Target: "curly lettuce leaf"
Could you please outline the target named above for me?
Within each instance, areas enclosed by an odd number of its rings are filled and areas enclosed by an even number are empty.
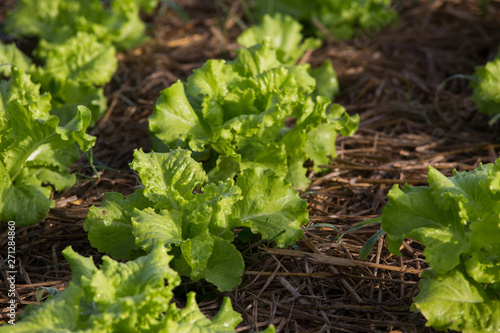
[[[28,108],[33,114],[35,118],[45,120],[48,118],[51,107],[50,103],[51,95],[47,93],[40,94],[40,84],[36,84],[32,82],[30,75],[23,70],[17,67],[12,67],[10,74],[10,79],[7,81],[2,81],[0,84],[0,114],[3,114],[9,103],[15,101]]]
[[[113,46],[99,42],[95,35],[79,32],[74,36],[69,38],[62,43],[54,45],[42,40],[37,49],[37,54],[43,58],[44,67],[38,67],[33,73],[33,80],[40,83],[43,90],[52,93],[52,114],[56,115],[65,123],[74,117],[74,106],[79,105],[86,105],[92,110],[92,124],[100,118],[107,108],[106,101],[101,87],[110,81],[117,68],[116,52]]]
[[[210,138],[209,132],[203,125],[184,94],[184,85],[179,81],[169,88],[161,91],[160,96],[156,102],[155,111],[149,118],[149,133],[153,147],[157,151],[165,151],[176,147],[185,148],[188,146],[195,151],[204,151],[204,142]]]
[[[161,244],[156,244],[147,255],[125,263],[120,263],[105,256],[99,269],[95,267],[92,258],[81,257],[69,247],[64,250],[63,254],[71,266],[73,277],[68,288],[37,307],[29,308],[20,322],[13,326],[9,325],[0,327],[0,332],[169,332],[232,332],[242,319],[240,315],[233,310],[229,299],[225,298],[219,312],[211,319],[206,318],[197,307],[194,293],[188,294],[186,307],[180,310],[172,301],[174,288],[180,284],[180,279],[177,273],[168,266],[172,258]]]
[[[242,143],[239,150],[242,160],[239,166],[241,170],[258,168],[269,169],[280,175],[286,175],[288,170],[287,165],[287,153],[286,146],[282,143],[269,142],[269,143],[256,142],[249,139],[246,142]]]
[[[224,182],[230,179],[234,179],[237,174],[241,171],[240,165],[241,163],[241,155],[236,154],[234,155],[224,156],[220,156],[217,160],[215,167],[208,173],[209,183],[213,183]]]
[[[104,19],[98,23],[103,26],[106,33],[101,36],[104,40],[108,39],[120,50],[131,49],[145,42],[149,39],[144,33],[146,29],[145,23],[141,20],[140,13],[141,6],[145,8],[150,13],[156,6],[159,0],[113,0],[109,9],[105,10]]]
[[[174,210],[170,211],[166,210],[161,210],[157,214],[153,208],[149,207],[143,210],[134,209],[131,220],[135,239],[139,247],[144,249],[146,251],[150,251],[154,244],[155,240],[160,240],[164,244],[169,245],[173,244],[177,245],[183,241],[182,232],[182,227],[181,223],[182,219],[182,212]]]
[[[315,104],[311,101],[306,102],[298,113],[296,119],[296,123],[294,127],[282,132],[283,135],[280,141],[286,148],[288,160],[288,170],[287,179],[298,188],[306,188],[310,181],[306,176],[306,171],[303,166],[308,159],[314,162],[313,168],[317,173],[324,170],[319,166],[328,164],[332,158],[336,158],[335,140],[338,132],[346,136],[352,135],[357,129],[359,123],[359,119],[358,115],[351,117],[347,114],[344,108],[337,104],[331,105],[329,100],[322,96],[317,96]]]
[[[232,216],[242,221],[239,224],[250,227],[253,233],[260,233],[264,239],[272,240],[276,242],[279,247],[285,247],[299,240],[303,236],[300,227],[308,222],[307,202],[299,197],[287,181],[269,169],[265,170],[258,168],[256,169],[247,169],[237,176],[236,184],[242,191],[243,199],[237,202],[233,208]]]
[[[321,41],[317,39],[308,38],[303,41],[303,36],[301,33],[302,25],[290,16],[278,13],[272,16],[268,15],[264,15],[260,24],[253,26],[244,31],[238,38],[238,43],[243,46],[248,48],[257,44],[269,42],[271,47],[276,50],[277,60],[283,64],[289,66],[295,65],[300,58],[308,51],[315,50],[321,46]],[[308,72],[316,81],[316,88],[313,96],[324,96],[332,100],[338,92],[339,86],[337,76],[330,61],[328,59],[320,66]]]
[[[54,201],[50,199],[51,188],[42,186],[41,182],[35,177],[25,173],[21,173],[19,179],[14,183],[10,177],[3,163],[0,163],[0,219],[5,222],[10,221],[14,221],[21,226],[25,226],[34,224],[47,215],[49,211],[54,205]]]
[[[144,187],[125,199],[119,194],[107,194],[100,207],[91,207],[84,226],[92,246],[121,259],[126,259],[137,251],[150,252],[157,240],[168,247],[171,254],[175,256],[174,265],[177,271],[195,281],[203,279],[214,284],[222,291],[231,290],[240,283],[244,268],[243,258],[232,242],[234,238],[233,228],[245,226],[267,239],[274,240],[280,246],[286,246],[298,240],[302,235],[300,227],[308,221],[307,204],[283,177],[270,170],[248,169],[238,174],[236,182],[230,179],[223,182],[207,183],[208,178],[201,165],[192,158],[187,150],[177,149],[166,153],[145,153],[140,150],[136,151],[131,166],[138,172]]]
[[[85,151],[89,150],[94,144],[95,138],[85,133],[90,121],[90,111],[82,106],[78,108],[77,116],[64,127],[58,126],[58,117],[50,116],[45,120],[39,118],[25,106],[15,100],[8,103],[3,115],[5,119],[0,130],[3,134],[0,138],[0,177],[1,181],[0,204],[0,220],[5,221],[15,220],[18,225],[24,226],[33,224],[45,217],[54,202],[50,198],[51,188],[43,185],[52,184],[56,190],[61,190],[74,184],[75,176],[69,173],[69,168],[79,155],[78,149]]]
[[[240,252],[229,241],[212,235],[207,231],[203,234],[200,234],[192,238],[184,240],[179,247],[182,252],[182,256],[177,257],[174,263],[175,269],[181,274],[190,277],[194,282],[203,279],[217,286],[219,291],[231,291],[241,283],[244,267],[244,262]]]
[[[382,213],[382,229],[388,232],[388,249],[393,253],[399,253],[399,248],[404,238],[408,237],[418,239],[426,246],[424,254],[429,265],[439,273],[445,273],[460,264],[460,256],[470,250],[470,233],[464,228],[456,207],[444,209],[437,205],[430,189],[426,187],[410,187],[405,185],[401,191],[396,184],[388,194],[389,200]]]
[[[214,244],[211,255],[205,267],[195,279],[199,279],[203,278],[209,282],[217,286],[220,291],[229,291],[234,290],[235,286],[241,284],[244,267],[244,262],[240,253],[233,244],[227,240],[214,236]],[[231,263],[232,267],[228,267],[228,263]]]
[[[52,93],[53,95],[51,102],[52,105],[51,114],[55,115],[60,119],[61,123],[66,123],[70,121],[75,114],[74,110],[80,105],[85,105],[90,110],[92,115],[91,126],[93,126],[97,121],[103,115],[107,109],[107,100],[104,94],[103,88],[91,84],[87,84],[76,81],[70,81],[58,82],[53,80],[49,77],[41,78],[42,88]],[[48,82],[47,86],[44,85]]]
[[[323,64],[315,68],[310,71],[311,76],[315,78],[316,82],[315,96],[324,96],[332,100],[338,94],[340,89],[338,80],[337,75],[330,60],[326,59]]]
[[[476,67],[474,75],[474,79],[469,83],[473,89],[473,98],[477,104],[480,111],[485,114],[491,117],[489,123],[491,125],[498,121],[500,117],[500,51],[493,60],[489,62],[484,66]]]
[[[438,274],[433,271],[427,271],[422,274],[423,279],[420,284],[420,292],[414,299],[415,306],[428,320],[427,325],[439,330],[450,330],[468,332],[498,332],[500,329],[500,302],[498,295],[488,294],[481,285],[476,282],[472,281],[459,268],[445,274]]]
[[[94,206],[90,207],[85,221],[83,227],[88,234],[90,244],[101,252],[110,254],[114,259],[125,260],[135,256],[140,250],[139,246],[135,244],[135,239],[132,233],[132,214],[135,209],[144,209],[153,205],[143,194],[143,190],[139,189],[131,195],[124,199],[122,194],[114,192],[108,192],[104,194],[104,199],[99,207]]]
[[[236,185],[229,179],[226,183],[209,183],[203,187],[203,193],[198,193],[185,209],[188,214],[185,219],[188,221],[188,234],[193,236],[201,234],[208,229],[212,235],[231,241],[234,239],[233,228],[239,226],[232,224],[230,217],[235,203],[242,199],[242,189]]]
[[[55,38],[56,34],[55,29],[57,26],[57,18],[59,14],[59,6],[64,2],[63,0],[47,1],[37,1],[21,0],[17,2],[16,9],[8,13],[5,28],[5,30],[16,37],[29,36],[39,36],[45,38]]]
[[[426,187],[411,188],[405,185],[402,191],[395,185],[389,194],[389,201],[382,213],[382,228],[389,232],[388,241],[388,248],[394,253],[398,253],[397,249],[404,237],[411,237],[422,241],[426,248],[424,252],[426,259],[434,270],[440,273],[444,273],[458,265],[461,260],[460,257],[475,248],[481,248],[485,242],[474,240],[482,238],[475,235],[481,228],[477,228],[476,224],[483,225],[491,225],[491,229],[499,230],[498,224],[499,220],[497,210],[500,194],[491,192],[488,187],[488,179],[493,164],[480,166],[471,172],[454,173],[454,177],[446,177],[435,169],[429,166],[429,182],[430,188]]]
[[[303,37],[301,33],[302,28],[301,24],[289,16],[277,13],[273,16],[267,15],[263,15],[261,23],[246,30],[238,37],[237,42],[244,47],[250,47],[261,42],[266,37],[270,37],[271,42],[271,46],[277,50],[277,59],[282,63],[286,65],[294,65],[303,55],[307,51],[316,49],[320,47],[322,41],[312,38],[308,38],[303,41]]]

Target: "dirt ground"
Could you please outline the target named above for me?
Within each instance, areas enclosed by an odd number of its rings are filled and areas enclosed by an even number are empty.
[[[402,0],[395,5],[400,17],[394,26],[378,31],[361,31],[355,39],[343,42],[330,39],[303,60],[315,67],[330,58],[338,75],[341,91],[334,101],[345,107],[351,115],[358,113],[361,119],[359,130],[353,137],[337,138],[338,157],[327,166],[330,172],[319,174],[309,173],[313,184],[301,195],[309,201],[310,222],[296,248],[283,249],[267,248],[265,242],[240,247],[247,264],[243,282],[235,291],[221,294],[209,283],[185,281],[177,290],[176,300],[182,307],[187,291],[196,290],[201,310],[209,316],[216,314],[224,295],[231,298],[234,309],[242,314],[243,321],[236,330],[243,332],[253,332],[274,324],[279,332],[432,332],[421,315],[411,311],[411,299],[418,291],[419,275],[426,266],[422,245],[409,239],[403,244],[400,257],[389,254],[382,238],[375,246],[367,260],[358,259],[359,251],[368,238],[380,228],[375,224],[346,235],[339,244],[335,238],[356,223],[379,216],[387,200],[386,193],[395,184],[426,185],[428,163],[449,176],[453,170],[470,170],[482,163],[495,162],[500,148],[498,125],[490,127],[486,116],[478,112],[466,79],[457,78],[441,83],[454,74],[472,74],[475,67],[492,59],[500,44],[500,0],[490,0],[485,14],[479,0]],[[237,38],[248,21],[240,1],[179,0],[161,7],[152,15],[145,16],[152,39],[140,47],[118,55],[119,69],[106,89],[110,107],[107,115],[89,132],[98,138],[93,154],[101,167],[98,175],[94,174],[85,156],[73,167],[79,181],[74,187],[55,195],[56,206],[47,217],[34,226],[18,228],[17,243],[20,264],[17,284],[19,311],[35,300],[39,287],[66,288],[72,275],[60,251],[69,245],[80,254],[93,257],[98,264],[102,255],[90,246],[82,225],[90,206],[99,205],[105,192],[116,191],[128,195],[134,191],[139,181],[129,167],[134,149],[150,150],[147,119],[161,90],[178,80],[183,80],[210,58],[233,58]],[[0,308],[7,307],[6,274],[0,272]],[[6,249],[6,224],[0,224],[0,248]],[[11,1],[5,1],[0,19]],[[0,322],[6,319],[5,314],[0,310]]]

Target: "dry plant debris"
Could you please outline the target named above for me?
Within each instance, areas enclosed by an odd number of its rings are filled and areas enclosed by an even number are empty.
[[[301,195],[309,201],[310,222],[303,239],[292,249],[274,249],[262,243],[240,244],[247,266],[243,283],[233,292],[225,294],[232,299],[234,308],[244,316],[238,331],[251,332],[274,324],[279,332],[426,332],[425,318],[411,311],[411,299],[418,291],[419,273],[427,267],[420,243],[408,240],[402,246],[402,257],[391,256],[380,239],[365,262],[357,258],[361,247],[380,226],[369,226],[347,235],[338,243],[335,238],[359,222],[379,216],[386,201],[386,194],[393,184],[425,185],[428,163],[449,176],[452,170],[471,170],[481,163],[491,163],[497,158],[500,145],[497,127],[488,127],[486,116],[478,112],[466,80],[456,79],[439,88],[446,78],[455,74],[471,74],[474,68],[492,58],[500,44],[500,0],[490,0],[486,14],[481,10],[480,1],[464,0],[398,1],[396,7],[400,16],[396,26],[384,30],[360,31],[356,39],[345,42],[327,40],[321,49],[306,56],[313,67],[328,59],[332,61],[339,77],[342,93],[335,99],[352,114],[359,113],[361,117],[360,129],[353,137],[338,139],[338,157],[327,166],[329,172],[322,174],[311,173],[312,185]],[[110,110],[90,133],[98,138],[94,152],[99,174],[94,173],[84,156],[73,168],[79,179],[77,185],[56,196],[56,206],[43,221],[31,227],[18,228],[17,241],[19,268],[17,287],[18,313],[26,305],[34,302],[41,287],[64,289],[71,278],[69,267],[60,252],[70,244],[74,250],[99,262],[101,255],[90,246],[82,226],[89,207],[100,203],[105,192],[116,191],[129,195],[139,183],[129,166],[134,148],[150,149],[147,119],[161,90],[179,80],[183,80],[210,58],[231,58],[244,21],[249,24],[241,1],[178,0],[175,7],[160,6],[153,15],[144,17],[150,27],[151,41],[133,50],[119,55],[119,69],[106,89]],[[197,290],[201,310],[208,315],[214,314],[220,306],[222,298],[210,284],[186,282],[178,289],[177,300],[182,306],[187,290]],[[0,276],[0,305],[4,310],[8,303],[6,277],[4,271]],[[6,224],[0,224],[0,248],[6,248]],[[6,1],[0,7],[0,20],[4,18],[13,1]],[[5,321],[5,311],[0,309],[0,322]]]

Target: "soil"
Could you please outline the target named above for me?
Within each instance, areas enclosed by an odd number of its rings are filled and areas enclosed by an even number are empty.
[[[379,216],[387,200],[387,193],[392,186],[407,183],[413,186],[426,186],[427,165],[431,165],[450,177],[452,170],[465,171],[496,160],[500,146],[498,125],[488,126],[488,117],[478,111],[467,79],[459,77],[444,81],[455,74],[472,75],[475,66],[483,65],[494,57],[500,44],[500,0],[489,0],[486,12],[478,0],[403,0],[394,5],[400,16],[394,27],[359,32],[355,39],[347,41],[326,40],[322,47],[301,59],[315,67],[330,58],[338,75],[341,91],[334,101],[345,107],[351,115],[358,113],[361,119],[359,129],[353,137],[338,137],[337,156],[326,168],[330,171],[321,174],[309,173],[313,184],[301,195],[309,201],[310,219],[303,238],[294,248],[277,249],[260,242],[240,247],[246,263],[243,283],[234,291],[221,294],[210,283],[185,281],[177,290],[175,301],[182,307],[186,291],[196,290],[200,308],[209,317],[218,311],[224,296],[231,298],[234,309],[242,314],[243,321],[236,330],[243,332],[262,330],[272,323],[282,332],[432,332],[423,316],[412,311],[411,300],[418,292],[419,275],[426,267],[422,244],[408,239],[402,244],[400,257],[388,253],[383,238],[378,241],[365,261],[358,258],[362,246],[381,227],[377,223],[345,235],[339,243],[336,238],[357,223]],[[41,287],[66,288],[72,274],[60,251],[70,245],[80,254],[93,257],[97,265],[102,255],[91,247],[82,226],[90,206],[101,204],[104,192],[113,191],[128,195],[138,186],[138,178],[129,167],[134,149],[149,151],[148,121],[160,92],[178,80],[184,80],[207,60],[213,58],[233,59],[237,37],[248,22],[241,1],[178,0],[161,6],[151,15],[144,15],[151,41],[118,55],[119,67],[112,81],[105,88],[109,103],[109,111],[90,132],[98,138],[93,151],[99,174],[95,174],[85,155],[72,167],[79,178],[75,186],[54,196],[56,204],[47,217],[34,226],[18,228],[16,237],[19,263],[17,290],[18,312],[22,312],[27,304],[36,303],[36,296]],[[0,275],[0,307],[5,309],[8,304],[5,270]],[[0,248],[6,249],[6,224],[0,224]],[[0,20],[13,1],[5,1],[0,12]],[[6,312],[0,309],[0,322],[7,320]]]

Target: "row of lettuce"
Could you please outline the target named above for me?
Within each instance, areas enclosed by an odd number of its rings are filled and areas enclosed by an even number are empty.
[[[0,176],[2,180],[0,196],[0,218],[3,222],[14,220],[17,226],[31,225],[44,218],[53,205],[52,193],[72,186],[76,179],[69,169],[82,153],[91,150],[96,140],[85,132],[107,111],[102,86],[110,81],[117,67],[116,51],[132,47],[144,41],[144,25],[139,16],[140,8],[152,11],[158,0],[114,0],[106,8],[99,0],[55,1],[22,1],[17,2],[17,8],[9,17],[5,27],[14,37],[35,36],[40,39],[34,53],[36,64],[12,44],[0,45],[1,74],[11,79],[0,82],[1,101],[0,110]],[[148,248],[150,253],[126,263],[120,263],[106,256],[98,270],[91,259],[80,256],[69,247],[62,252],[69,263],[73,274],[69,287],[36,307],[30,304],[23,313],[21,321],[14,326],[7,324],[0,327],[0,332],[194,332],[233,332],[242,317],[233,310],[229,299],[225,299],[217,315],[209,320],[199,309],[192,293],[188,295],[186,307],[179,310],[172,301],[173,289],[181,283],[179,274],[168,265],[173,259],[163,243],[159,242]]]
[[[242,36],[242,48],[233,62],[210,60],[184,83],[179,82],[162,92],[150,122],[154,153],[136,151],[131,166],[141,178],[142,187],[125,199],[118,193],[107,193],[101,206],[91,208],[84,225],[92,245],[115,258],[129,261],[123,265],[105,256],[99,270],[94,266],[91,258],[80,257],[69,247],[63,253],[72,267],[73,277],[69,287],[38,307],[28,306],[19,325],[0,328],[9,332],[60,329],[71,331],[197,331],[216,332],[233,331],[241,319],[226,298],[218,315],[209,320],[199,310],[191,293],[183,311],[171,303],[172,291],[180,282],[179,273],[195,280],[206,279],[222,291],[231,290],[240,283],[244,268],[243,258],[234,245],[234,228],[241,228],[286,247],[302,238],[300,227],[308,222],[307,204],[291,186],[306,188],[308,182],[302,165],[309,157],[318,164],[327,164],[326,155],[334,155],[335,133],[351,134],[356,130],[359,119],[349,117],[339,105],[332,106],[325,94],[332,96],[338,89],[335,73],[329,62],[314,73],[307,65],[293,65],[299,58],[289,52],[299,47],[302,53],[321,44],[312,38],[301,45],[300,25],[289,17],[276,19],[266,18],[265,23],[277,26],[288,44],[279,45],[279,38],[262,40],[262,26]],[[3,116],[1,145],[3,186],[0,217],[4,221],[14,220],[18,226],[32,225],[46,216],[53,203],[51,191],[60,191],[73,185],[76,177],[68,171],[82,151],[89,152],[96,140],[85,131],[96,123],[107,107],[101,87],[110,80],[117,67],[115,53],[143,41],[144,25],[138,25],[138,11],[141,6],[152,8],[152,2],[122,0],[105,7],[98,1],[20,2],[6,24],[7,30],[17,37],[26,35],[39,37],[39,43],[33,54],[36,64],[12,44],[2,46],[2,74],[11,79],[1,82]],[[317,146],[307,144],[308,138],[324,138],[325,143]],[[141,36],[120,34],[124,31],[141,32]],[[315,76],[325,82],[317,90]]]
[[[94,144],[96,139],[86,134],[87,127],[94,125],[106,110],[107,104],[102,87],[110,81],[117,68],[116,49],[120,50],[138,45],[146,40],[144,33],[145,26],[139,16],[140,8],[152,12],[158,0],[126,0],[114,1],[106,8],[99,0],[85,1],[33,1],[23,0],[18,2],[16,10],[11,12],[4,27],[11,39],[26,36],[38,37],[39,41],[32,55],[34,61],[17,48],[14,43],[0,45],[0,73],[10,80],[1,82],[1,131],[0,152],[2,157],[1,174],[2,182],[0,218],[3,222],[13,220],[20,226],[33,224],[45,217],[54,203],[51,197],[51,186],[58,192],[75,184],[75,176],[69,173],[69,168],[80,155],[79,149],[87,153]]]
[[[173,288],[179,284],[179,273],[195,281],[204,279],[223,291],[231,290],[240,283],[244,268],[243,258],[234,244],[234,228],[242,234],[258,234],[284,248],[302,238],[301,226],[308,222],[307,204],[294,189],[306,189],[309,183],[303,163],[310,159],[316,172],[334,156],[336,134],[353,135],[360,118],[349,116],[341,106],[330,102],[339,90],[333,67],[328,61],[313,71],[308,64],[295,65],[305,52],[319,47],[321,42],[313,38],[303,39],[300,24],[288,15],[263,16],[261,23],[245,31],[238,39],[241,47],[233,61],[209,60],[184,82],[178,82],[161,92],[149,122],[150,136],[155,152],[136,151],[131,166],[140,177],[142,186],[126,199],[120,193],[107,193],[100,207],[91,207],[84,226],[92,246],[116,259],[129,260],[125,265],[106,257],[100,269],[68,248],[63,252],[74,272],[70,287],[39,307],[29,307],[16,331],[53,328],[75,331],[142,331],[177,332],[197,330],[207,332],[233,331],[241,319],[226,298],[218,315],[210,320],[200,312],[191,293],[186,309],[180,310],[170,303]],[[0,143],[2,188],[0,204],[0,220],[15,220],[18,225],[31,225],[46,216],[54,201],[50,199],[52,190],[59,191],[74,185],[75,178],[68,169],[82,151],[89,151],[96,140],[85,131],[101,117],[106,106],[101,87],[110,80],[116,68],[115,52],[144,42],[144,26],[138,15],[140,7],[153,10],[157,1],[115,0],[106,8],[98,1],[21,1],[6,26],[15,36],[30,35],[40,37],[35,54],[37,66],[12,44],[3,46],[3,62],[16,65],[0,67],[2,74],[11,79],[0,84],[2,95],[1,139]],[[499,164],[499,160],[468,173],[458,173],[448,179],[432,168],[429,172],[430,187],[394,187],[389,194],[389,201],[382,214],[382,229],[388,233],[388,249],[396,254],[404,237],[416,238],[426,246],[425,255],[432,270],[426,271],[415,305],[435,328],[471,331],[496,331],[499,327],[500,258]],[[494,72],[500,62],[498,58],[476,72],[475,98],[495,107],[497,94],[491,93],[491,81],[500,78]],[[270,4],[290,15],[301,6],[318,6],[315,10],[325,16],[327,7],[301,1],[259,3],[259,9]],[[354,2],[350,13],[359,13],[361,2]],[[65,318],[60,318],[63,307],[71,310]],[[365,13],[373,13],[375,9],[366,4]],[[376,20],[393,15],[381,12]],[[337,25],[332,25],[331,31],[342,31]],[[364,21],[357,15],[358,28]],[[379,1],[377,9],[388,1]]]

